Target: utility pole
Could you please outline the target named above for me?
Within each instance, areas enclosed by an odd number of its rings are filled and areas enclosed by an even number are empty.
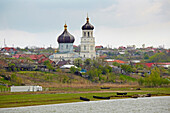
[[[6,47],[5,38],[4,39],[4,47]]]

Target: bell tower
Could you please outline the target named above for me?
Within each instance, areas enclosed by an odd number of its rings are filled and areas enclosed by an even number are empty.
[[[86,22],[82,27],[82,34],[81,41],[80,52],[80,56],[83,58],[92,58],[90,59],[96,58],[95,43],[95,37],[93,37],[93,28],[94,30],[93,24],[92,26],[89,22],[89,18],[87,14]]]

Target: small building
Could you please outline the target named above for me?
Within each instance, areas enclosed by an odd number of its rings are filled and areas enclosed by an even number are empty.
[[[9,53],[14,54],[17,50],[13,47],[3,47],[5,48],[1,48],[1,52],[5,53]]]
[[[10,89],[11,87],[11,92],[25,92],[38,91],[42,91],[42,86],[11,86]]]

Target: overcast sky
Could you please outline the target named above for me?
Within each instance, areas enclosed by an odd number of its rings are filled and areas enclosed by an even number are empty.
[[[94,34],[97,45],[109,46],[113,48],[115,47],[131,45],[135,45],[140,48],[144,43],[147,47],[150,46],[157,47],[161,45],[165,45],[165,48],[170,48],[170,0],[0,0],[0,47],[4,47],[4,39],[5,39],[7,46],[22,47],[30,46],[49,47],[51,43],[52,47],[58,47],[57,38],[63,31],[65,22],[66,21],[68,27],[68,31],[75,37],[74,45],[80,45],[81,29],[82,25],[85,24],[86,20],[87,12],[90,19],[90,23],[94,26]]]

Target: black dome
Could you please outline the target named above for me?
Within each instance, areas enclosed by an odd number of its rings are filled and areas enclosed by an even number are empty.
[[[88,17],[86,18],[87,20],[86,24],[82,26],[82,30],[93,30],[94,28],[94,26],[89,23],[89,18]]]
[[[65,29],[64,32],[59,36],[57,40],[59,44],[60,43],[73,43],[75,40],[73,36],[67,31],[67,25],[66,24],[64,25]]]

